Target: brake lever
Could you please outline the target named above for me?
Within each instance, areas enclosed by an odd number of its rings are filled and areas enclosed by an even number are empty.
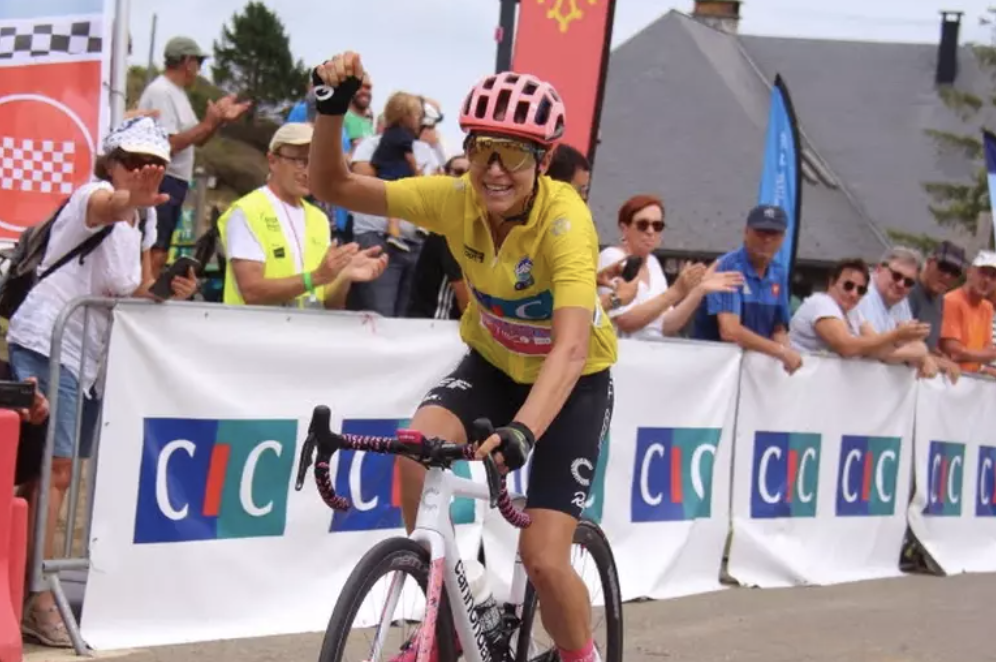
[[[497,507],[502,487],[502,477],[495,461],[490,454],[484,458],[484,463],[490,495],[490,507],[493,509]]]
[[[303,445],[298,465],[297,475],[295,485],[295,491],[301,491],[309,468],[312,463],[312,458],[316,445],[316,441],[313,434],[309,432]]]
[[[483,462],[485,467],[490,497],[490,506],[492,509],[497,507],[502,485],[502,477],[494,459],[490,454],[485,457]],[[472,425],[471,433],[473,443],[479,444],[487,440],[490,436],[494,434],[494,429],[492,423],[486,418],[475,419]]]
[[[302,448],[295,485],[295,490],[300,491],[303,487],[307,472],[313,461],[313,456],[317,454],[317,461],[327,463],[340,446],[337,437],[331,433],[331,411],[327,406],[319,405],[314,408],[307,436]]]

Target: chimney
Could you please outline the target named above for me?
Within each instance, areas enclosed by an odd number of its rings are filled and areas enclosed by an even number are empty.
[[[729,34],[737,34],[740,17],[740,0],[695,0],[692,17],[706,25]]]
[[[954,83],[957,77],[958,69],[958,55],[960,27],[963,12],[942,11],[941,37],[938,52],[936,79],[937,85],[950,85]]]

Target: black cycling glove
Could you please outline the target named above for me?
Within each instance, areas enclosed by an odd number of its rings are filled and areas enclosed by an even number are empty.
[[[528,458],[529,454],[535,445],[535,436],[528,427],[518,422],[514,421],[494,431],[500,438],[500,444],[496,450],[502,453],[505,466],[511,471],[517,470],[523,466]]]
[[[316,110],[320,114],[334,116],[340,116],[345,115],[353,97],[362,85],[362,80],[354,76],[347,77],[337,88],[328,87],[322,80],[315,69],[312,69],[312,81],[315,87]]]

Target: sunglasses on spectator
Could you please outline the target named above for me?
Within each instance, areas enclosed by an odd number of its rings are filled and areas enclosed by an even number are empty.
[[[938,262],[937,265],[938,270],[945,274],[957,278],[962,276],[962,269],[956,265],[945,262]]]
[[[450,174],[455,177],[460,177],[467,173],[467,169],[463,168],[451,168]]]
[[[852,281],[843,281],[842,286],[845,292],[850,292],[856,289],[859,295],[864,296],[867,292],[868,288],[866,287],[868,286],[860,285]]]
[[[637,221],[632,221],[631,224],[636,227],[639,232],[647,232],[648,229],[652,227],[655,233],[662,233],[665,228],[665,223],[662,221],[652,221],[654,222],[642,219]]]
[[[543,157],[543,150],[530,143],[512,139],[477,136],[468,138],[466,146],[466,154],[471,166],[483,170],[488,168],[497,159],[501,168],[511,173],[534,168]]]
[[[915,285],[916,281],[914,278],[907,277],[889,266],[885,267],[890,271],[893,279],[896,284],[901,284],[907,288],[911,288]]]
[[[115,158],[126,170],[132,171],[139,170],[146,166],[161,167],[165,167],[166,163],[162,160],[152,156],[123,152]]]

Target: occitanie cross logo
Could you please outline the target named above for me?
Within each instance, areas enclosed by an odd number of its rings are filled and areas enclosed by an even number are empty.
[[[560,32],[564,33],[568,31],[570,24],[576,20],[582,19],[584,15],[583,11],[578,5],[583,0],[553,0],[553,7],[547,11],[547,17],[558,22]],[[592,5],[596,4],[597,0],[587,0],[588,4]],[[537,0],[542,4],[547,0]]]

